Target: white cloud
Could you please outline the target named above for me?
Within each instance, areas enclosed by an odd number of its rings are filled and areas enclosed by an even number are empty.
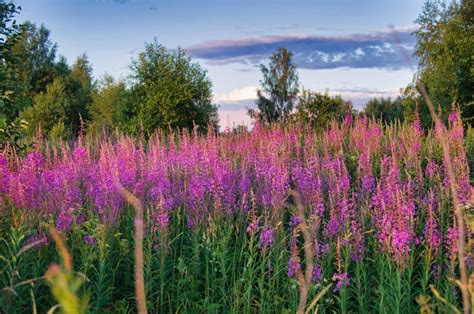
[[[235,89],[227,93],[218,93],[214,94],[213,101],[217,103],[222,102],[235,102],[245,100],[256,99],[256,94],[258,87],[259,86],[247,86],[239,89]]]

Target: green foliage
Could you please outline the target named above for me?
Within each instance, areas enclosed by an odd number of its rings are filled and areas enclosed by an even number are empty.
[[[386,98],[382,97],[380,98],[372,98],[366,105],[363,111],[364,114],[369,117],[373,117],[380,120],[384,123],[392,123],[396,121],[403,121],[404,117],[404,112],[400,97],[393,100],[390,98]]]
[[[92,102],[92,95],[94,88],[92,81],[92,68],[86,55],[81,55],[76,60],[72,67],[70,75],[66,77],[66,92],[68,96],[68,104],[66,108],[66,117],[67,115],[66,125],[72,134],[76,134],[81,125],[81,119],[86,120],[89,118],[88,108]]]
[[[302,94],[299,99],[296,111],[292,116],[295,120],[310,124],[314,127],[325,127],[331,120],[336,119],[341,120],[345,114],[352,111],[352,103],[345,101],[339,96],[332,97],[327,93],[323,94],[307,90],[303,90]]]
[[[15,60],[11,53],[11,46],[15,43],[18,38],[19,32],[19,26],[14,19],[15,16],[21,8],[16,6],[11,2],[7,2],[3,0],[0,3],[0,117],[5,117],[10,118],[12,115],[12,103],[16,86],[12,79],[15,73],[13,65],[15,64],[14,60]]]
[[[261,82],[262,90],[257,90],[257,99],[256,103],[258,111],[252,109],[248,111],[250,117],[255,118],[265,123],[272,123],[280,121],[287,121],[297,100],[297,96],[299,91],[299,85],[298,76],[295,65],[291,61],[292,57],[292,53],[285,48],[281,48],[272,55],[268,67],[261,64],[261,68],[263,79]]]
[[[21,7],[16,6],[13,2],[9,1],[1,0],[0,3],[0,52],[3,60],[4,56],[3,53],[8,52],[8,40],[17,34],[19,27],[14,18],[15,15],[18,14]]]
[[[22,113],[22,117],[28,121],[31,121],[28,128],[31,135],[35,133],[40,127],[43,135],[49,136],[54,129],[55,136],[57,136],[59,128],[62,128],[61,124],[65,126],[67,119],[66,110],[69,104],[64,78],[58,77],[47,87],[46,92],[41,92],[34,97],[34,104],[23,112]]]
[[[423,82],[427,88],[435,104],[441,107],[444,119],[449,113],[453,99],[461,109],[461,116],[466,123],[473,125],[474,121],[474,16],[474,5],[472,1],[453,1],[448,4],[443,1],[436,1],[428,0],[425,4],[422,12],[417,20],[419,29],[414,33],[417,37],[416,56],[420,57],[419,71],[417,79]]]
[[[17,112],[32,105],[32,101],[35,94],[45,91],[48,84],[53,81],[55,74],[54,64],[56,55],[57,45],[50,40],[50,31],[42,25],[39,27],[30,22],[25,22],[20,27],[20,33],[19,37],[11,48],[12,55],[15,59],[16,74],[14,79],[20,87],[16,96],[15,104]]]
[[[106,75],[98,82],[98,88],[92,95],[92,102],[88,109],[90,116],[91,122],[88,130],[94,133],[97,133],[101,131],[109,131],[114,129],[118,124],[118,116],[120,105],[125,99],[127,91],[125,84],[123,81],[116,82],[111,75]]]
[[[14,149],[16,153],[22,154],[29,147],[25,142],[25,132],[28,128],[28,124],[26,120],[22,119],[18,119],[14,122],[10,122],[4,117],[0,119],[0,149],[5,149],[7,146]]]
[[[145,49],[133,63],[131,70],[132,86],[131,90],[133,101],[122,107],[120,116],[125,128],[131,131],[138,131],[139,126],[143,126],[144,131],[151,132],[159,128],[163,129],[172,128],[185,128],[192,129],[196,124],[200,130],[206,130],[208,125],[217,125],[217,107],[211,103],[212,97],[211,89],[212,85],[205,71],[196,63],[192,63],[190,58],[186,56],[182,49],[168,50],[156,41],[146,45]]]
[[[64,77],[60,76],[56,76],[51,84],[48,85],[45,92],[41,92],[35,95],[33,99],[33,105],[27,108],[21,113],[21,117],[30,122],[29,130],[31,136],[41,127],[42,134],[53,139],[63,139],[76,134],[80,127],[81,121],[81,117],[85,119],[89,116],[87,110],[92,100],[92,94],[93,88],[91,74],[91,69],[86,56],[80,56],[73,66],[69,76]]]
[[[57,45],[50,40],[50,32],[42,25],[38,27],[30,22],[26,22],[16,28],[15,36],[6,37],[5,43],[1,50],[5,52],[0,65],[0,116],[5,117],[10,124],[20,115],[29,122],[29,134],[32,135],[40,124],[44,129],[44,135],[60,138],[76,134],[80,126],[80,120],[89,118],[87,109],[92,100],[92,94],[94,87],[91,74],[92,70],[86,55],[79,56],[71,69],[63,56],[56,63],[56,55]]]

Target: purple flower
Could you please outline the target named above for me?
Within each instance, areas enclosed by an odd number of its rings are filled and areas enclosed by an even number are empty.
[[[46,234],[42,233],[37,235],[31,236],[25,241],[25,246],[28,245],[29,245],[33,248],[39,248],[45,246],[48,242],[48,238]]]
[[[73,158],[74,162],[78,163],[87,160],[87,154],[88,156],[87,149],[84,147],[76,147],[73,153]]]
[[[332,290],[335,292],[339,291],[343,286],[349,286],[350,282],[349,278],[347,273],[335,273],[332,278],[336,283],[335,288]]]
[[[295,215],[293,215],[290,219],[289,226],[292,227],[296,227],[297,225],[301,223],[301,218],[299,216]]]
[[[423,133],[423,129],[422,128],[420,119],[418,114],[417,112],[415,120],[413,121],[412,125],[415,130],[415,132],[419,135],[421,135]]]
[[[26,165],[33,168],[34,169],[40,169],[44,167],[44,159],[43,155],[35,151],[30,153],[29,153],[26,158]]]
[[[164,229],[168,227],[170,222],[169,216],[167,212],[163,210],[160,210],[159,212],[155,214],[154,220],[156,225],[159,229]]]
[[[460,120],[459,115],[460,114],[456,111],[454,111],[449,114],[448,120],[450,123],[454,123]]]
[[[291,257],[288,262],[288,274],[287,272],[288,277],[292,278],[295,277],[297,270],[298,272],[301,268],[301,265],[297,259],[293,257]]]
[[[438,225],[434,217],[430,217],[425,223],[425,226],[424,235],[427,241],[431,248],[432,248],[436,251],[441,243],[441,234],[438,229]]]
[[[393,229],[392,232],[392,242],[391,240],[392,249],[394,253],[396,259],[400,261],[405,261],[410,250],[410,244],[412,240],[412,236],[408,231],[404,230]]]
[[[73,222],[73,218],[71,212],[68,210],[63,210],[58,217],[56,223],[56,229],[60,230],[61,231],[69,231],[71,228]]]
[[[83,223],[87,220],[87,217],[85,215],[81,214],[80,214],[76,216],[75,221],[77,225],[81,225]]]
[[[368,192],[372,191],[375,185],[375,179],[371,176],[364,176],[362,179],[362,189],[364,192]]]
[[[265,227],[261,233],[260,236],[259,243],[259,247],[262,249],[266,249],[270,247],[273,244],[274,240],[274,234],[273,230],[267,227]]]
[[[328,243],[324,244],[320,244],[319,247],[319,254],[324,254],[329,253],[330,248],[330,244]]]
[[[312,274],[312,282],[316,284],[321,282],[323,278],[322,273],[322,267],[319,265],[314,265],[313,271]]]
[[[96,238],[95,238],[91,236],[87,235],[83,237],[83,241],[87,244],[89,245],[93,245],[97,243],[97,242]]]
[[[427,164],[425,171],[425,174],[429,177],[431,178],[434,177],[437,171],[437,167],[436,163],[430,160]]]
[[[470,255],[466,256],[466,267],[470,269],[473,268],[474,268],[474,257],[471,253]]]
[[[445,239],[445,247],[447,254],[448,258],[454,258],[458,251],[457,248],[458,234],[459,236],[458,230],[457,228],[449,227],[446,234]]]
[[[258,232],[258,222],[252,222],[250,223],[249,223],[246,229],[246,232],[252,235]]]
[[[352,114],[351,113],[347,113],[344,118],[344,125],[348,126],[352,124],[353,120]]]

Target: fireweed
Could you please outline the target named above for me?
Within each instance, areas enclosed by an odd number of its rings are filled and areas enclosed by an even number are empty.
[[[251,132],[201,136],[186,131],[167,134],[157,133],[145,142],[121,135],[93,143],[78,143],[73,147],[38,149],[21,158],[7,152],[0,152],[0,200],[5,208],[10,207],[36,218],[30,242],[38,242],[42,247],[48,243],[39,225],[54,218],[54,226],[66,235],[93,216],[111,228],[118,227],[127,208],[114,183],[116,173],[123,186],[141,200],[148,213],[145,235],[151,239],[163,239],[164,232],[171,250],[174,245],[186,243],[172,228],[184,228],[180,234],[190,237],[206,228],[210,221],[227,221],[236,225],[233,230],[237,235],[242,228],[244,237],[255,239],[256,248],[269,259],[274,258],[273,248],[278,245],[285,257],[283,273],[292,278],[307,262],[300,249],[302,238],[292,231],[304,218],[314,238],[313,281],[315,285],[325,282],[334,284],[332,291],[336,295],[345,287],[353,289],[351,276],[366,263],[371,266],[374,256],[384,256],[401,274],[413,268],[413,259],[422,254],[429,255],[427,269],[437,269],[428,276],[431,283],[440,282],[440,272],[454,276],[457,252],[455,220],[450,210],[450,190],[440,146],[433,134],[437,129],[424,133],[417,118],[412,122],[401,125],[383,126],[367,118],[347,119],[341,125],[334,123],[321,133],[300,125],[266,128],[257,124]],[[458,112],[453,112],[449,118],[448,136],[460,202],[466,205],[471,197],[468,163],[464,146],[463,129]],[[290,215],[289,209],[295,205],[288,193],[290,188],[300,195],[306,212],[304,217]],[[83,244],[96,245],[98,235],[88,234],[82,237]],[[121,242],[116,249],[126,253],[128,244]],[[184,273],[193,265],[180,265],[178,271]],[[275,271],[269,263],[268,273]],[[236,261],[234,267],[243,266]]]

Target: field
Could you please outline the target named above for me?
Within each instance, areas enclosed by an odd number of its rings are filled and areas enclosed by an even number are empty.
[[[417,121],[385,126],[370,119],[346,117],[342,124],[333,123],[325,130],[316,131],[300,125],[265,127],[257,125],[251,132],[230,132],[203,136],[186,132],[170,134],[159,133],[148,139],[116,135],[98,140],[81,138],[73,145],[38,142],[35,150],[22,157],[7,149],[0,154],[0,313],[44,313],[59,303],[80,306],[81,302],[87,303],[87,313],[136,313],[135,275],[137,252],[134,242],[143,230],[144,287],[147,310],[152,313],[197,313],[201,312],[244,313],[290,313],[307,310],[322,313],[413,313],[421,311],[453,312],[463,306],[461,291],[455,281],[465,272],[472,274],[473,261],[471,188],[468,155],[474,148],[472,130],[463,130],[458,114],[453,112],[446,130],[439,126],[434,130],[424,132]],[[464,234],[460,234],[454,208],[456,202],[464,209]],[[449,158],[444,153],[438,136],[441,131],[448,140]],[[465,243],[463,254],[459,254],[460,235]],[[144,225],[142,231],[140,217],[140,204],[143,208]],[[459,267],[459,256],[465,256],[464,264]]]

